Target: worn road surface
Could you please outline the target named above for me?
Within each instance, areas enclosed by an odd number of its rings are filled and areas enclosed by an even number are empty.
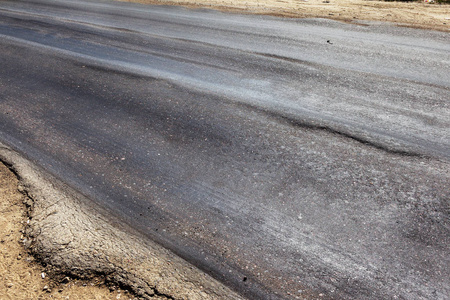
[[[127,223],[250,299],[314,298],[361,299],[449,299],[450,291],[450,33],[398,28],[383,24],[356,25],[323,20],[232,15],[211,11],[99,1],[38,0],[34,1],[0,1],[0,140],[110,211],[112,217]]]

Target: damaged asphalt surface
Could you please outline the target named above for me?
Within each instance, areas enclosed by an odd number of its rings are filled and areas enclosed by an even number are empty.
[[[0,141],[109,212],[109,218],[138,230],[143,237],[159,243],[249,299],[307,298],[370,299],[448,299],[450,295],[450,222],[449,218],[450,164],[450,51],[449,34],[374,24],[365,26],[321,20],[294,20],[269,17],[232,15],[217,12],[95,1],[37,1],[0,1]]]

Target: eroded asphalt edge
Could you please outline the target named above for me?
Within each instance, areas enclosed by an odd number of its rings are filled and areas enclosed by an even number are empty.
[[[244,299],[226,286],[161,246],[145,238],[124,224],[116,223],[109,219],[102,210],[83,196],[48,174],[16,152],[0,142],[0,161],[13,171],[19,179],[19,191],[27,196],[28,216],[30,221],[25,231],[24,245],[31,253],[48,266],[54,274],[64,274],[86,279],[96,276],[104,276],[106,281],[126,287],[138,296],[147,299],[157,296],[168,299]]]

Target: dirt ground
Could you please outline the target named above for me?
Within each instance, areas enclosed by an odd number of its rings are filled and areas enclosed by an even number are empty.
[[[78,299],[82,300],[97,299],[130,299],[134,298],[130,294],[115,287],[107,288],[100,279],[89,282],[66,277],[58,283],[46,274],[46,270],[39,262],[35,261],[33,257],[28,254],[22,243],[23,237],[22,233],[27,220],[26,207],[23,200],[25,196],[18,192],[18,181],[15,175],[4,165],[0,162],[0,300],[35,299]]]
[[[151,4],[172,5],[180,5],[188,7],[219,9],[217,10],[245,13],[254,13],[268,15],[304,18],[313,18],[317,17],[338,20],[346,22],[377,21],[391,22],[401,26],[446,31],[450,31],[450,5],[425,2],[393,2],[358,0],[122,0],[125,1]]]

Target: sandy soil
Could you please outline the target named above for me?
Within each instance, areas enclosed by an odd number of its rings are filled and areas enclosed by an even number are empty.
[[[114,287],[107,288],[100,278],[89,282],[66,277],[61,280],[57,281],[48,276],[45,268],[30,255],[26,251],[22,243],[23,237],[22,233],[27,220],[26,207],[24,203],[24,195],[18,192],[18,181],[14,174],[0,162],[0,300],[13,299],[115,299],[132,299],[131,295]]]
[[[310,18],[315,17],[326,18],[348,22],[375,21],[391,22],[401,26],[405,26],[417,28],[431,29],[443,31],[450,31],[450,5],[443,5],[435,3],[419,2],[391,2],[360,0],[122,0],[124,1],[150,4],[173,5],[182,5],[187,7],[210,8],[226,11],[230,11],[244,13],[251,13],[289,17]]]

